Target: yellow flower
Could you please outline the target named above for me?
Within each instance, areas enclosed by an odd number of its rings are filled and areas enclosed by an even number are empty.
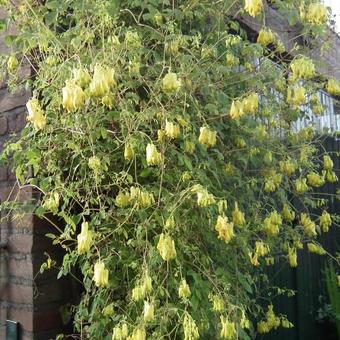
[[[104,97],[104,96],[109,94],[111,89],[115,86],[116,86],[115,75],[115,71],[113,68],[105,67],[100,65],[96,65],[94,69],[94,73],[91,81],[89,86],[90,90],[90,94],[94,97]]]
[[[180,129],[179,125],[176,124],[168,121],[166,121],[165,129],[165,133],[167,137],[171,139],[175,139],[179,137],[180,135]]]
[[[226,56],[226,61],[227,65],[232,66],[238,66],[239,64],[239,58],[238,58],[231,53],[227,53]]]
[[[159,250],[160,255],[164,261],[168,261],[173,259],[176,258],[177,254],[176,252],[174,240],[168,235],[166,235],[162,233],[160,236],[159,241],[157,247],[158,252]]]
[[[85,95],[82,89],[79,85],[76,84],[74,80],[67,80],[66,83],[65,88],[64,86],[62,90],[63,98],[63,106],[68,112],[76,110],[79,108],[84,104],[85,100]]]
[[[184,336],[184,340],[195,340],[200,338],[198,337],[200,337],[198,328],[194,320],[191,316],[191,315],[186,312],[183,321],[183,326]]]
[[[143,317],[145,322],[149,322],[154,320],[154,304],[152,303],[147,302],[149,301],[144,301],[144,313]]]
[[[88,222],[83,222],[81,228],[81,233],[77,235],[77,240],[78,242],[77,247],[77,251],[79,255],[83,254],[89,251],[91,247],[93,240],[93,236],[92,232],[88,230]]]
[[[46,118],[44,115],[38,100],[36,98],[32,98],[27,102],[26,106],[28,111],[28,115],[27,120],[32,123],[35,129],[38,130],[42,130],[46,125]]]
[[[281,324],[283,328],[292,328],[295,326],[285,318],[281,318]]]
[[[93,279],[97,287],[104,287],[108,286],[108,277],[109,273],[107,268],[106,270],[104,263],[100,261],[97,261],[94,267],[94,275]]]
[[[234,225],[239,226],[243,226],[245,223],[245,218],[244,213],[240,211],[238,207],[238,203],[236,202],[235,201],[234,208],[234,209],[232,213],[232,218]]]
[[[297,249],[294,247],[288,247],[288,255],[289,265],[292,267],[297,267]]]
[[[220,315],[221,327],[221,331],[220,335],[222,339],[226,339],[231,340],[236,339],[237,335],[236,327],[234,322],[229,321],[227,317],[221,316]]]
[[[15,55],[12,55],[8,58],[7,63],[7,69],[9,73],[14,72],[17,68],[19,64],[19,63]]]
[[[200,206],[204,207],[215,203],[215,200],[213,195],[206,190],[208,189],[202,188],[197,192],[197,202],[198,206]]]
[[[287,94],[287,102],[292,105],[296,106],[300,106],[304,104],[306,100],[306,93],[305,88],[301,86],[299,86],[292,88],[293,87],[288,87]]]
[[[125,340],[128,336],[128,327],[126,323],[123,323],[120,327],[118,326],[114,327],[112,336],[112,340]]]
[[[280,185],[282,181],[282,175],[274,172],[270,172],[269,176],[267,179],[266,177],[264,191],[267,192],[274,192]]]
[[[161,155],[157,150],[156,146],[153,143],[149,143],[146,148],[146,156],[147,164],[150,166],[159,165],[161,162]]]
[[[201,127],[200,129],[200,133],[198,141],[199,141],[199,143],[208,147],[212,147],[216,144],[216,140],[217,132],[207,127]]]
[[[301,213],[300,218],[300,223],[306,235],[310,237],[318,235],[317,234],[316,230],[316,226],[315,224],[306,213]]]
[[[58,209],[59,205],[60,199],[59,193],[55,192],[55,193],[50,195],[50,196],[46,198],[44,204],[43,202],[43,207],[48,210],[50,210],[54,212]]]
[[[323,211],[323,212],[319,219],[320,219],[320,225],[322,229],[323,232],[328,232],[330,226],[332,222],[331,216],[327,211]]]
[[[234,236],[233,223],[234,222],[228,222],[228,218],[224,216],[219,215],[216,223],[215,229],[218,233],[218,238],[225,241],[226,244],[227,242],[227,245]]]
[[[190,288],[185,279],[182,279],[178,289],[178,294],[180,298],[185,300],[186,299],[190,297],[191,293]]]
[[[319,187],[323,185],[325,182],[324,176],[318,174],[314,172],[310,172],[312,173],[307,174],[307,177],[308,185],[315,187]]]
[[[131,336],[130,336],[125,340],[146,340],[146,332],[144,327],[139,327],[135,328]]]
[[[104,316],[113,316],[114,314],[114,306],[112,302],[111,304],[110,304],[105,307],[104,308],[102,312]]]
[[[266,259],[265,257],[266,264],[267,266],[271,266],[274,265],[275,262],[274,257],[267,257]]]
[[[112,109],[112,108],[114,104],[113,98],[112,94],[107,94],[109,95],[104,95],[102,98],[101,103],[105,106],[111,109]]]
[[[311,3],[308,8],[308,10],[306,16],[306,20],[310,23],[316,25],[321,25],[327,22],[327,10],[326,6],[320,3]]]
[[[248,113],[253,114],[258,110],[259,102],[259,97],[257,93],[253,92],[251,92],[243,101],[243,110]]]
[[[244,111],[244,106],[243,102],[242,102],[238,100],[232,102],[229,114],[230,118],[233,119],[237,120],[243,116],[245,112]]]
[[[235,171],[235,169],[234,165],[230,162],[228,162],[225,166],[225,170],[227,174],[231,176],[234,175]]]
[[[265,46],[266,46],[276,41],[276,37],[274,33],[268,28],[264,28],[259,31],[258,39],[257,37],[257,43],[262,45]]]
[[[330,78],[327,83],[326,88],[327,92],[332,95],[336,96],[340,95],[340,85],[338,81],[333,78]]]
[[[182,81],[178,80],[177,75],[176,73],[171,73],[166,74],[162,81],[163,91],[166,93],[174,93],[178,92],[181,87],[181,82]]]
[[[331,158],[330,159],[329,155],[324,155],[323,158],[323,169],[326,170],[332,170],[333,168],[333,162]]]
[[[270,251],[270,247],[261,241],[256,241],[255,244],[255,253],[258,257],[262,257],[267,255]]]
[[[307,247],[309,252],[318,254],[319,255],[325,255],[326,253],[325,249],[322,247],[314,243],[307,243]]]
[[[292,81],[295,81],[301,79],[309,79],[315,76],[315,67],[313,61],[310,59],[305,57],[301,57],[293,60],[290,65],[290,67],[292,71]]]
[[[138,208],[147,208],[153,204],[154,203],[154,199],[153,194],[146,191],[142,191],[140,188],[136,187],[131,187],[130,190],[130,202],[131,202]]]
[[[120,191],[116,197],[115,202],[115,203],[117,207],[122,208],[127,207],[130,203],[130,195],[127,193],[122,192]]]
[[[136,286],[136,287],[132,289],[132,300],[134,301],[138,301],[144,298],[145,296],[145,292],[146,294],[144,287],[140,286]]]
[[[242,310],[242,314],[240,322],[240,327],[243,329],[249,329],[250,327],[250,323],[249,319],[246,318],[245,312],[246,311]]]
[[[133,159],[135,155],[135,153],[133,147],[131,143],[127,142],[126,144],[125,142],[124,155],[124,159],[128,161],[134,160]]]
[[[288,204],[284,204],[283,210],[282,210],[281,214],[284,219],[289,222],[292,222],[294,220],[295,216],[295,212],[289,208]]]
[[[297,192],[298,193],[303,193],[307,191],[308,189],[308,187],[306,183],[307,179],[305,178],[300,178],[302,179],[297,179],[295,182],[295,189]]]
[[[101,163],[100,159],[96,156],[93,156],[89,158],[88,163],[89,168],[96,172],[98,172],[99,171],[101,167]]]
[[[209,298],[213,305],[213,311],[220,312],[221,312],[225,309],[225,305],[224,300],[220,297],[216,295],[210,295]]]
[[[245,0],[245,6],[244,8],[247,13],[251,16],[254,17],[260,13],[263,9],[263,5],[262,0]]]
[[[255,251],[254,255],[253,253],[249,251],[248,254],[250,261],[253,266],[259,266],[258,257],[258,256]]]
[[[323,170],[322,172],[325,177],[328,182],[333,183],[337,181],[338,181],[338,177],[336,175],[334,171],[330,170]]]
[[[292,159],[287,159],[287,160],[279,162],[280,170],[282,173],[288,176],[290,176],[295,172],[297,167],[296,163],[291,160]]]

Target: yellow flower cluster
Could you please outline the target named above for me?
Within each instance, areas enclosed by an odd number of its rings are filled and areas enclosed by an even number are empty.
[[[116,197],[115,202],[116,205],[120,208],[124,208],[130,205],[131,204],[135,205],[136,208],[147,208],[153,204],[154,202],[154,198],[153,194],[141,189],[137,187],[131,187],[130,189],[130,193],[122,191],[120,191]]]
[[[312,173],[307,174],[307,179],[308,185],[309,185],[313,187],[318,187],[322,186],[325,182],[325,180],[323,176],[318,174],[314,172],[310,172]]]
[[[215,229],[218,233],[218,238],[224,241],[228,244],[230,241],[234,236],[234,226],[233,222],[228,222],[228,218],[225,216],[223,216],[219,215],[216,223]]]
[[[296,106],[300,106],[304,104],[306,100],[306,92],[304,87],[302,86],[298,86],[293,88],[292,87],[288,87],[287,92],[287,102],[292,105]]]
[[[143,278],[139,284],[134,288],[132,290],[132,300],[134,301],[138,301],[144,299],[146,295],[152,292],[152,280],[147,270],[144,273]]]
[[[300,178],[295,181],[295,189],[297,193],[302,193],[306,192],[309,188],[307,184],[307,179],[305,178]]]
[[[242,117],[245,113],[254,114],[258,110],[259,104],[259,97],[257,93],[253,92],[252,92],[246,96],[243,100],[237,100],[232,102],[229,114],[230,118],[236,120]]]
[[[92,245],[93,241],[93,234],[90,230],[89,232],[89,227],[88,222],[83,222],[81,226],[81,234],[80,232],[77,236],[77,251],[79,255],[83,254],[89,251]]]
[[[307,243],[307,247],[309,252],[318,254],[319,255],[325,255],[326,253],[325,249],[321,246],[314,243]]]
[[[78,109],[83,106],[83,105],[85,101],[85,94],[82,88],[78,85],[76,83],[74,79],[70,79],[72,80],[66,80],[65,87],[64,86],[62,90],[63,98],[63,106],[68,112],[73,111]]]
[[[331,158],[330,159],[329,155],[324,155],[323,158],[323,169],[326,170],[332,170],[333,168],[333,162]]]
[[[128,161],[132,161],[135,155],[134,149],[131,143],[130,142],[126,142],[125,144],[124,151],[124,159]]]
[[[316,25],[321,25],[327,22],[327,8],[321,3],[311,3],[308,8],[308,10],[306,16],[306,20],[310,23]]]
[[[246,223],[244,214],[243,212],[239,210],[238,204],[236,201],[234,205],[234,210],[232,212],[232,220],[234,225],[237,226],[242,226]]]
[[[157,150],[156,146],[152,143],[148,143],[146,149],[146,160],[148,165],[151,166],[158,165],[160,164],[162,159],[161,155]]]
[[[198,206],[204,207],[215,203],[216,202],[214,197],[213,194],[209,193],[208,190],[200,186],[193,188],[193,191],[197,192],[197,202]]]
[[[268,28],[264,28],[259,31],[258,39],[257,37],[257,43],[262,45],[265,46],[276,42],[276,35]]]
[[[262,0],[245,0],[245,6],[244,8],[247,13],[251,16],[254,17],[260,13],[263,9],[263,4]]]
[[[186,313],[185,314],[183,321],[184,340],[195,340],[200,338],[198,337],[200,337],[198,328],[194,320],[191,316],[190,314]]]
[[[222,339],[232,340],[237,338],[237,332],[235,323],[230,321],[229,320],[227,317],[221,316],[220,315],[221,329],[220,335]]]
[[[274,211],[270,213],[269,216],[264,219],[264,229],[268,236],[276,236],[279,232],[279,228],[282,223],[282,219],[280,214],[276,211]]]
[[[175,139],[179,137],[180,135],[180,129],[179,125],[172,122],[169,122],[167,119],[165,127],[165,133],[167,137],[171,139]]]
[[[290,65],[290,67],[292,71],[291,81],[296,81],[300,79],[310,79],[315,76],[315,66],[312,60],[308,58],[304,57],[300,57],[302,58],[297,58],[292,61]]]
[[[289,247],[288,245],[288,257],[289,265],[294,268],[297,267],[297,251],[296,247]]]
[[[135,328],[131,336],[127,337],[126,340],[146,340],[146,331],[144,327],[142,326],[138,326],[140,327]]]
[[[189,298],[191,294],[190,288],[185,279],[182,279],[178,289],[178,295],[181,299],[185,300]]]
[[[128,336],[128,327],[126,323],[124,323],[119,326],[114,327],[112,336],[112,340],[125,340]]]
[[[169,261],[175,258],[176,258],[177,255],[175,247],[175,243],[173,239],[172,239],[170,235],[162,233],[160,236],[157,246],[157,250],[159,251],[160,255],[164,261]]]
[[[231,53],[227,53],[225,59],[226,57],[226,64],[230,66],[238,66],[240,62],[239,63],[239,58],[235,56],[235,55]]]
[[[320,225],[322,229],[323,232],[328,232],[329,230],[330,224],[331,226],[332,220],[330,215],[327,211],[323,211],[323,212],[319,219],[320,221]]]
[[[266,313],[266,320],[260,321],[257,325],[257,329],[260,334],[261,332],[261,334],[270,332],[272,329],[276,329],[280,326],[281,322],[281,319],[274,314],[272,305],[270,305],[268,306],[268,310]]]
[[[44,115],[38,100],[39,99],[33,98],[27,102],[26,106],[28,111],[28,115],[27,120],[32,123],[35,129],[38,130],[42,130],[46,125],[46,118]]]
[[[94,274],[93,279],[97,287],[107,287],[108,285],[108,278],[109,274],[108,269],[105,268],[105,264],[101,261],[99,261],[95,263],[94,270]]]
[[[333,78],[329,79],[326,85],[326,89],[329,94],[336,96],[340,95],[340,85],[338,81]]]
[[[216,144],[216,140],[217,132],[207,127],[202,127],[201,126],[200,131],[199,140],[198,138],[199,143],[208,147],[212,147]]]
[[[284,204],[281,214],[283,218],[284,219],[288,222],[292,222],[294,220],[295,216],[295,212],[289,208],[288,204]]]
[[[95,65],[94,71],[92,79],[89,85],[90,92],[91,96],[96,97],[102,97],[109,96],[112,88],[116,86],[117,85],[115,79],[115,70],[106,66],[99,65]]]
[[[9,73],[13,72],[17,69],[19,64],[18,60],[15,55],[12,55],[8,58],[7,63],[7,69]]]
[[[181,81],[177,78],[177,74],[175,73],[169,72],[169,73],[165,75],[162,81],[162,85],[163,89],[164,92],[169,94],[173,93],[177,93],[181,87]]]
[[[145,322],[150,322],[154,320],[154,304],[152,302],[144,301],[144,310],[143,317]]]
[[[300,218],[300,223],[306,235],[310,237],[318,235],[317,234],[316,230],[316,226],[315,224],[306,213],[301,213]]]
[[[53,211],[53,212],[57,210],[59,206],[60,201],[60,197],[58,192],[55,192],[45,199],[44,204],[43,202],[43,207],[48,210]]]
[[[263,242],[261,241],[256,241],[255,244],[255,251],[254,253],[250,252],[248,254],[250,261],[253,266],[259,266],[259,262],[258,261],[259,257],[262,257],[267,255],[270,251],[270,247]]]
[[[297,166],[296,162],[290,159],[287,159],[287,160],[279,162],[280,171],[287,176],[291,176],[296,170]]]
[[[282,175],[277,173],[274,171],[270,171],[266,176],[264,190],[266,192],[273,192],[278,189],[282,181]]]
[[[225,305],[224,301],[220,296],[213,294],[209,294],[209,299],[212,303],[213,307],[212,306],[213,311],[217,312],[221,312],[225,309]]]
[[[101,161],[97,156],[93,156],[88,159],[88,165],[90,169],[96,172],[99,172],[101,167]]]
[[[337,181],[338,181],[338,177],[336,175],[334,171],[330,170],[324,170],[323,169],[322,174],[327,181],[331,183],[333,183]]]

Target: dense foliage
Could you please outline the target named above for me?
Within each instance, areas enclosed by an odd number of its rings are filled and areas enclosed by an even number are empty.
[[[75,328],[81,339],[217,339],[249,339],[278,327],[292,327],[291,323],[270,305],[272,296],[294,292],[270,286],[264,268],[280,261],[288,261],[292,267],[297,266],[297,252],[307,244],[310,251],[322,254],[326,252],[317,242],[317,235],[328,231],[333,219],[327,212],[327,201],[315,197],[315,188],[337,180],[330,157],[318,151],[318,139],[311,124],[297,130],[295,122],[311,112],[322,115],[323,109],[316,92],[324,86],[331,94],[340,94],[339,84],[333,79],[321,84],[312,60],[305,56],[303,47],[296,45],[289,56],[295,56],[291,62],[283,44],[276,33],[263,26],[255,42],[236,20],[241,15],[257,16],[259,24],[265,22],[262,0],[225,0],[221,1],[169,0],[53,0],[39,1],[25,0],[17,7],[8,6],[10,20],[15,22],[19,34],[8,39],[16,52],[2,59],[11,87],[20,86],[19,67],[29,64],[35,75],[24,84],[33,91],[28,105],[28,123],[17,142],[8,144],[2,159],[12,157],[18,182],[39,190],[41,196],[33,210],[39,217],[51,219],[51,213],[63,221],[49,237],[66,252],[58,277],[80,268],[84,291],[79,305],[73,307]],[[288,18],[291,24],[303,23],[302,35],[312,38],[324,34],[328,13],[322,4],[289,0],[275,3],[276,8]],[[42,270],[54,264],[50,258]],[[316,206],[320,214],[309,214]]]

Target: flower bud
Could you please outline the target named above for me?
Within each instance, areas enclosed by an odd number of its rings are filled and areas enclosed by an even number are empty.
[[[182,279],[178,289],[178,294],[180,298],[185,300],[186,299],[190,297],[191,293],[190,288],[185,279]]]
[[[95,263],[94,270],[94,275],[93,279],[97,287],[107,287],[108,285],[108,276],[109,274],[108,269],[105,268],[105,264],[103,262],[99,261]]]
[[[90,251],[91,245],[92,247],[93,237],[92,232],[88,230],[88,222],[83,222],[81,228],[81,232],[77,237],[78,244],[77,247],[77,251],[79,255],[84,254],[89,251]]]
[[[173,259],[177,257],[174,240],[168,235],[162,233],[160,236],[159,241],[157,247],[158,252],[159,250],[160,255],[164,261],[168,261]]]
[[[149,166],[158,165],[161,163],[161,155],[157,150],[156,146],[154,144],[150,143],[147,145],[146,152],[146,159],[147,163]]]

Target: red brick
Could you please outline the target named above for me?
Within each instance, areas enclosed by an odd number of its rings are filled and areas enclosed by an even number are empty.
[[[23,303],[28,304],[33,303],[33,286],[29,286],[16,284],[11,283],[7,285],[8,297],[8,301],[10,302],[19,303]]]
[[[10,234],[8,238],[8,250],[11,252],[18,252],[28,254],[26,253],[31,253],[33,245],[33,235],[27,234]]]
[[[0,119],[0,135],[4,135],[7,131],[8,126],[7,117],[5,116],[1,116]]]
[[[33,330],[33,307],[32,305],[32,309],[23,308],[19,305],[17,306],[12,306],[8,308],[7,315],[8,319],[14,320],[20,323],[21,328],[25,331],[32,332]]]
[[[25,259],[19,260],[12,258],[11,257],[8,261],[8,271],[9,275],[13,277],[14,276],[29,279],[33,279],[34,277],[33,270],[33,266],[32,259]]]

